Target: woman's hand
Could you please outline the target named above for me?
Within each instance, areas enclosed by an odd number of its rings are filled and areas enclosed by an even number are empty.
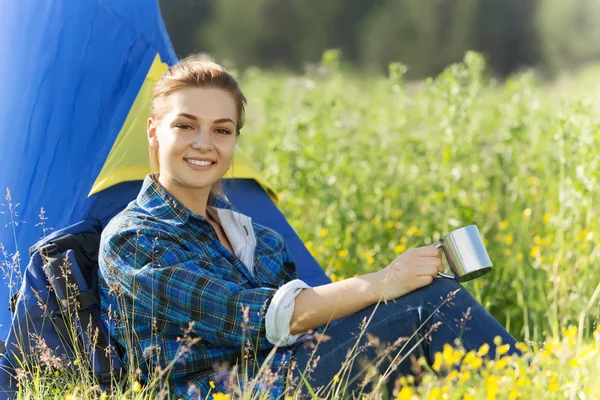
[[[423,247],[412,248],[403,253],[385,268],[377,273],[381,275],[382,295],[382,300],[386,301],[395,299],[426,285],[430,284],[436,276],[438,272],[442,272],[444,268],[441,254],[436,246],[432,245]]]

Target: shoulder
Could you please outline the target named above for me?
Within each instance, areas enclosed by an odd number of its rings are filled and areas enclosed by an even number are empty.
[[[151,214],[142,208],[138,207],[134,200],[122,211],[110,220],[110,221],[101,233],[100,250],[101,253],[112,252],[119,252],[121,248],[140,247],[149,247],[158,239],[163,239],[176,237],[172,228],[165,222]]]
[[[257,250],[267,252],[283,251],[285,246],[285,240],[280,234],[273,230],[263,225],[253,223],[253,228],[255,233],[257,245]]]

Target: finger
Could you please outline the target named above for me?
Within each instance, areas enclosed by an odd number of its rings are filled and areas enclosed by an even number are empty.
[[[422,265],[436,265],[439,272],[443,272],[445,268],[441,258],[433,257],[429,257],[425,258],[419,258],[419,263]]]
[[[441,258],[433,257],[425,257],[423,258],[419,258],[419,262],[423,265],[434,265],[437,267],[438,271],[443,272],[445,268]]]
[[[417,261],[420,265],[423,264],[441,264],[442,262],[442,258],[440,257],[420,257]]]
[[[438,266],[434,264],[430,264],[432,265],[422,265],[418,267],[416,272],[416,276],[436,276],[438,272]]]
[[[419,257],[441,257],[441,254],[438,248],[434,245],[429,245],[431,246],[426,246],[418,248],[418,253],[417,253]]]

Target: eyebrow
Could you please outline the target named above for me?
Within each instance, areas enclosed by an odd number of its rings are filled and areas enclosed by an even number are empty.
[[[179,113],[177,116],[183,117],[196,121],[199,119],[197,117],[191,114],[185,113]],[[222,118],[215,120],[214,123],[223,123],[230,122],[235,125],[235,122],[230,118]]]

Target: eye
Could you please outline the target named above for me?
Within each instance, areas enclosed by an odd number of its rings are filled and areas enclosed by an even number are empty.
[[[176,128],[181,129],[188,130],[194,128],[191,125],[183,123],[177,123],[175,126]]]
[[[229,129],[223,128],[217,128],[215,131],[220,134],[229,135],[231,134],[231,131]]]

